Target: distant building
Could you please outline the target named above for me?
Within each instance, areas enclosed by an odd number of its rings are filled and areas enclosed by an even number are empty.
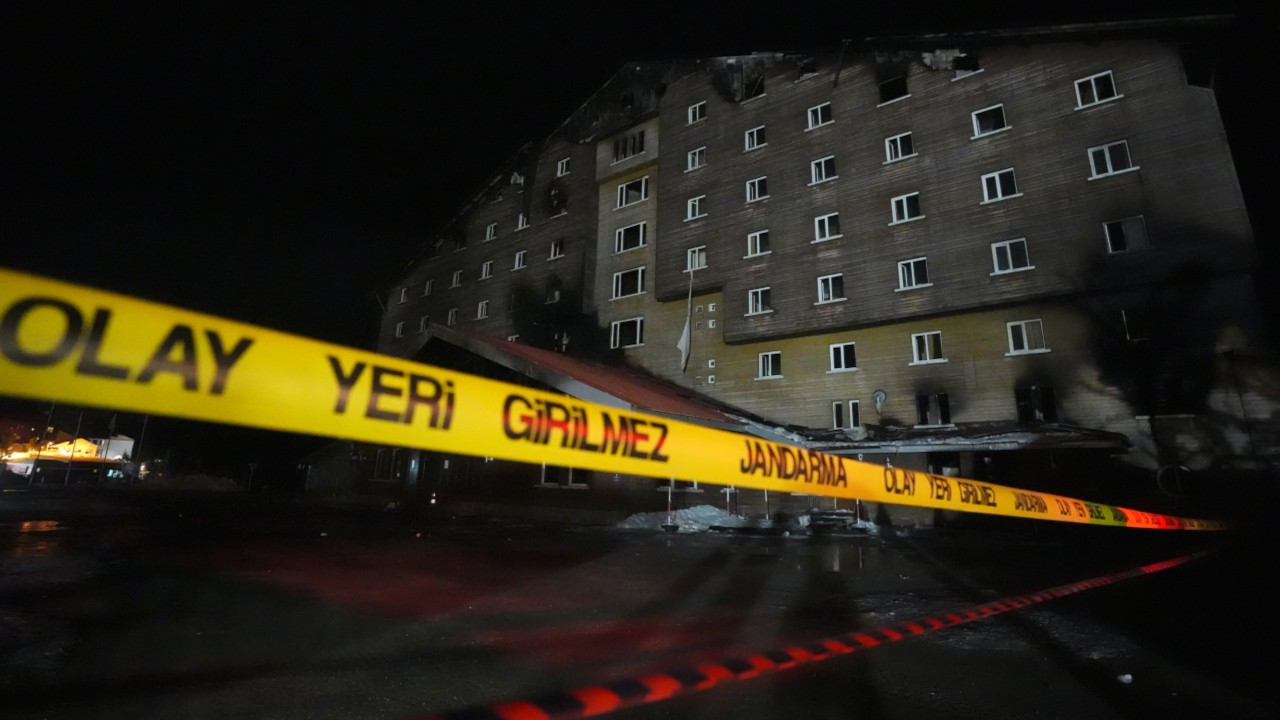
[[[687,403],[672,414],[879,462],[1022,485],[1078,490],[1100,460],[1114,456],[1145,473],[1264,468],[1276,458],[1275,431],[1268,423],[1278,398],[1253,285],[1254,241],[1199,39],[1213,23],[1161,21],[871,39],[823,51],[626,64],[548,139],[528,146],[441,229],[391,287],[379,345],[384,352],[643,408],[664,392]],[[643,480],[368,447],[370,475],[396,488],[413,487],[471,502],[544,505],[588,511],[650,509],[669,480]],[[610,358],[652,375],[654,386],[632,392],[617,382]],[[743,492],[741,509],[760,510],[762,498]],[[687,352],[677,348],[688,320]],[[548,489],[586,489],[575,497]]]

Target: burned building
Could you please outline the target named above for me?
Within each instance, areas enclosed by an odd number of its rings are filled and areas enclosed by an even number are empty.
[[[861,40],[820,51],[627,64],[549,138],[526,147],[437,232],[389,288],[379,347],[385,352],[679,417],[875,461],[1032,487],[1028,474],[1066,491],[1103,456],[1147,473],[1262,468],[1275,453],[1267,428],[1277,400],[1253,284],[1254,240],[1199,41],[1218,30],[1213,20],[1120,23]],[[640,479],[438,456],[389,449],[369,473],[395,487],[411,486],[472,501],[499,496],[512,503],[595,509],[648,509],[673,479]],[[586,489],[570,502],[546,489]],[[643,391],[618,379],[646,375]],[[454,482],[461,463],[474,482]]]

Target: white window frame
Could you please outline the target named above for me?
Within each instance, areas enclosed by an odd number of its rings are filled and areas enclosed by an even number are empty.
[[[518,231],[528,228],[530,225],[528,216],[523,211],[518,214],[516,229]]]
[[[615,231],[615,247],[614,254],[618,254],[642,248],[647,245],[647,221],[642,221],[619,228]],[[634,228],[638,228],[638,243],[630,247],[624,247],[625,232]]]
[[[1007,131],[1012,129],[1005,112],[1003,103],[999,103],[973,112],[971,114],[971,121],[973,132],[973,136],[969,139],[974,140]],[[996,109],[1000,110],[1002,126],[998,128],[984,132],[980,129],[978,116]]]
[[[987,204],[1023,196],[1018,189],[1015,170],[1011,167],[982,175],[981,180],[983,200],[980,204]],[[1012,177],[1013,187],[1013,192],[1007,195],[1001,194],[1003,190],[1001,179],[1006,173]],[[996,194],[992,194],[988,185],[988,180],[994,181]]]
[[[757,373],[756,380],[768,380],[781,379],[783,376],[781,370],[781,351],[774,350],[762,352],[758,354],[757,363]]]
[[[400,338],[404,337],[404,332],[405,322],[401,321],[396,323],[394,332],[396,338]]]
[[[429,315],[424,315],[420,317],[420,320],[418,332],[423,333],[427,332],[429,327]]]
[[[613,273],[612,294],[611,298],[613,300],[641,295],[645,293],[645,275],[646,269],[644,265],[638,267]],[[638,279],[636,286],[638,289],[634,292],[623,294],[623,276],[627,275],[635,275]]]
[[[558,161],[556,166],[555,177],[561,177],[570,173],[570,157],[566,157]]]
[[[493,260],[483,261],[481,268],[480,279],[482,280],[491,278],[493,273]]]
[[[1073,85],[1075,90],[1076,100],[1076,110],[1081,110],[1121,99],[1125,96],[1118,92],[1118,88],[1115,82],[1114,74],[1110,69],[1074,81]],[[1096,80],[1105,76],[1110,76],[1112,91],[1116,94],[1104,99],[1095,99],[1098,97]],[[1088,83],[1095,100],[1085,103],[1080,89],[1083,83]]]
[[[891,198],[891,212],[892,220],[888,225],[897,225],[925,218],[925,216],[920,208],[919,196],[920,192],[911,192]],[[917,198],[916,203],[919,214],[912,216],[905,216],[905,212],[909,209],[907,201],[913,197]],[[903,201],[901,207],[903,214],[900,218],[899,208],[899,201]]]
[[[644,345],[644,316],[634,317],[612,322],[611,327],[611,343],[610,347],[614,349],[625,348],[640,347]],[[636,330],[636,342],[625,345],[621,344],[621,330],[623,326],[629,324],[635,324]]]
[[[477,304],[476,319],[484,319],[488,318],[489,300],[485,299],[486,300],[480,300]]]
[[[884,142],[885,146],[885,155],[886,159],[883,164],[888,164],[902,161],[917,156],[911,131],[909,131],[886,138]],[[902,154],[902,142],[903,138],[907,138],[911,144],[911,149],[913,151],[908,154]]]
[[[1087,152],[1092,175],[1087,179],[1092,180],[1130,172],[1140,169],[1133,161],[1128,145],[1127,139],[1120,140],[1089,148]],[[1112,169],[1110,149],[1117,146],[1123,146],[1126,159],[1130,162],[1127,167],[1120,169]],[[1095,151],[1103,151],[1103,156],[1107,168],[1106,172],[1099,173],[1095,158]]]
[[[934,284],[928,278],[929,274],[927,260],[927,255],[898,262],[898,287],[896,291],[904,291],[930,287]],[[918,274],[917,263],[924,267],[925,282],[916,282]]]
[[[648,190],[648,177],[647,175],[640,178],[617,184],[616,195],[616,202],[615,209],[619,209],[635,205],[648,199],[649,195]],[[626,203],[627,188],[638,183],[640,190],[640,198]]]
[[[686,216],[683,221],[690,221],[708,217],[703,208],[707,195],[701,195],[694,197],[688,198],[686,202]]]
[[[562,238],[558,238],[551,241],[549,260],[553,260],[565,257],[565,240]]]
[[[685,173],[702,168],[706,165],[706,158],[707,146],[702,146],[689,151],[686,156],[686,166]]]
[[[834,120],[833,110],[830,101],[808,108],[807,113],[807,123],[806,132],[833,124]],[[824,108],[827,118],[824,122],[822,118]]]
[[[993,270],[990,274],[992,276],[1009,274],[1027,271],[1036,269],[1029,259],[1029,249],[1026,238],[1017,238],[1009,240],[991,243]],[[1012,248],[1019,243],[1023,246],[1023,252],[1027,260],[1026,266],[1015,267]],[[1000,270],[1000,253],[1003,249],[1010,269]]]
[[[833,429],[844,430],[850,430],[860,426],[860,402],[856,400],[844,401],[832,401],[832,423]],[[845,417],[847,422],[843,424],[839,423],[836,411],[837,408],[846,413]],[[854,417],[858,417],[859,422],[851,422]],[[847,401],[848,404],[847,408],[844,406]]]
[[[1125,254],[1150,248],[1150,239],[1147,230],[1144,215],[1140,214],[1103,222],[1104,238],[1108,255]],[[1126,248],[1119,250],[1113,249],[1111,229],[1112,224],[1119,224],[1125,233]],[[1142,226],[1143,243],[1139,246],[1129,238],[1129,233],[1125,226],[1136,219]]]
[[[761,176],[750,180],[745,183],[746,202],[749,203],[767,199],[769,197],[767,185],[767,176]],[[763,188],[764,192],[760,193]]]
[[[447,312],[447,325],[452,326],[456,325],[457,321],[457,307],[451,308]]]
[[[814,239],[810,241],[813,244],[841,238],[844,235],[840,231],[839,213],[835,212],[819,216],[814,218]],[[837,232],[831,234],[832,226],[832,219],[834,219],[834,224]]]
[[[491,241],[497,238],[498,222],[491,222],[486,227],[484,241],[486,242]]]
[[[526,267],[527,254],[527,250],[520,250],[515,253],[512,270],[519,270]]]
[[[744,258],[752,258],[772,254],[771,246],[764,250],[760,250],[762,237],[765,245],[769,246],[769,229],[747,233],[747,253]]]
[[[839,177],[835,163],[835,154],[811,161],[810,165],[811,177],[810,186],[816,185],[832,181]],[[827,174],[829,165],[830,174]]]
[[[433,285],[433,279],[427,279],[424,284],[423,297],[432,295]]]
[[[911,336],[912,354],[913,360],[909,365],[938,364],[947,362],[945,355],[936,358],[928,356],[932,354],[932,345],[927,338],[934,336],[938,337],[939,352],[943,352],[941,346],[941,330],[935,330],[918,333],[913,333]],[[920,348],[917,342],[917,338],[926,338],[925,343],[925,358],[921,357],[919,352]]]
[[[1009,351],[1004,355],[1011,356],[1046,353],[1050,352],[1044,330],[1042,319],[1036,318],[1026,320],[1014,321],[1006,323],[1008,345]],[[1027,331],[1029,327],[1039,326],[1039,335],[1042,346],[1038,348],[1029,347],[1031,336]],[[1014,336],[1014,327],[1017,327],[1022,339],[1023,349],[1019,350],[1015,349]]]
[[[843,272],[817,277],[817,291],[818,299],[815,305],[843,302],[848,299],[843,286]],[[839,296],[835,294],[836,289],[835,285],[837,280],[839,281]]]
[[[451,281],[451,288],[456,288],[461,286],[462,282],[462,270],[454,270]]]
[[[748,294],[748,308],[745,316],[752,316],[766,314],[774,312],[772,305],[771,292],[771,286],[749,289]]]
[[[767,145],[767,135],[765,132],[766,125],[760,125],[744,131],[744,152],[751,152]]]
[[[690,272],[708,267],[707,248],[706,244],[687,249],[686,254],[686,267],[684,272]],[[696,266],[693,264],[697,258],[701,258],[701,264]]]
[[[702,101],[688,106],[686,118],[687,120],[686,124],[690,125],[707,120],[707,101]]]
[[[406,286],[401,288],[399,300],[399,303],[406,303],[408,300],[408,289],[410,289]]]
[[[857,359],[856,343],[852,341],[847,342],[830,344],[828,353],[829,367],[828,373],[836,373],[853,372],[858,370]],[[853,347],[854,359],[855,364],[851,366],[844,366],[845,359],[843,349],[847,347]],[[841,359],[837,367],[837,357]]]

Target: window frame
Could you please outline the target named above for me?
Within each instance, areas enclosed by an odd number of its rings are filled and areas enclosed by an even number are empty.
[[[765,133],[766,125],[763,124],[744,131],[744,148],[743,152],[750,152],[762,148],[768,144],[766,131]],[[758,140],[753,145],[752,140]]]
[[[886,159],[882,164],[888,164],[900,162],[917,156],[914,145],[914,141],[912,137],[912,131],[908,131],[896,135],[885,138],[884,142]],[[906,138],[911,145],[911,153],[907,154],[901,154],[902,144],[902,138]],[[890,148],[896,148],[899,155],[895,158]]]
[[[644,315],[611,322],[611,328],[610,345],[611,349],[625,349],[644,346]],[[636,342],[627,345],[622,344],[622,326],[635,323],[635,332]]]
[[[1148,249],[1151,247],[1144,214],[1140,214],[1102,222],[1104,233],[1104,241],[1108,255],[1115,255],[1126,254]],[[1119,250],[1113,249],[1113,240],[1111,230],[1111,225],[1119,225],[1123,235],[1123,239],[1126,244],[1126,248]],[[1126,225],[1135,220],[1139,222],[1142,228],[1141,244],[1132,242]]]
[[[565,238],[556,238],[551,241],[549,260],[555,260],[565,257]]]
[[[757,360],[757,373],[756,380],[774,380],[783,378],[781,363],[781,356],[782,352],[779,350],[771,350],[758,353]]]
[[[896,292],[912,290],[930,287],[934,284],[929,277],[927,256],[920,256],[898,262],[898,285]],[[916,268],[918,263],[923,268],[924,282],[914,282],[919,272]],[[912,284],[906,284],[907,274],[911,276]]]
[[[830,125],[834,123],[834,116],[831,102],[827,101],[818,105],[808,108],[806,114],[807,121],[806,132]],[[825,108],[826,120],[821,119]]]
[[[515,252],[512,269],[514,271],[524,269],[527,265],[527,250],[519,250]]]
[[[860,419],[860,401],[856,400],[838,401],[832,401],[832,429],[839,430],[852,430],[861,426]],[[846,414],[843,416],[849,421],[846,423],[838,422],[842,419],[837,415],[837,409]]]
[[[427,332],[429,328],[430,316],[428,315],[422,315],[420,318],[418,333],[423,333]]]
[[[692,125],[707,120],[708,115],[707,106],[707,101],[701,101],[696,103],[689,105],[686,112],[686,125]]]
[[[908,365],[916,365],[939,364],[949,362],[942,347],[942,330],[933,330],[911,334],[912,360]],[[929,338],[934,336],[938,337],[937,347],[940,357],[930,357],[934,346],[926,339],[925,352],[926,357],[922,359],[919,353],[917,338]]]
[[[523,212],[519,212],[518,215],[515,230],[518,231],[526,229],[531,225],[527,214]]]
[[[454,271],[452,275],[450,288],[456,288],[461,287],[462,283],[462,272],[464,272],[460,269]]]
[[[398,302],[402,304],[408,302],[408,286],[405,286],[400,289],[400,296]]]
[[[706,160],[707,146],[704,145],[689,151],[686,154],[686,167],[684,172],[690,172],[706,166]]]
[[[991,247],[993,270],[989,276],[1003,275],[1027,271],[1036,269],[1029,259],[1029,248],[1025,237],[990,243]],[[1014,267],[1013,254],[1009,249],[1018,243],[1022,244],[1027,264],[1020,267]],[[999,249],[1006,249],[1009,269],[1003,271],[999,267]]]
[[[708,268],[707,245],[700,245],[686,249],[686,266],[683,272],[691,272],[702,269]],[[702,265],[693,266],[691,261],[696,257],[700,257],[702,261]]]
[[[397,338],[404,338],[404,328],[406,323],[404,321],[400,321],[396,323],[394,330],[394,336]]]
[[[770,233],[769,229],[762,230],[751,232],[747,234],[747,253],[744,257],[744,259],[760,257],[772,253],[769,237]],[[760,240],[762,236],[764,239],[764,244],[767,249],[760,251]]]
[[[767,175],[763,175],[745,182],[746,203],[752,203],[768,199],[769,198],[767,182]],[[759,191],[764,190],[763,195]]]
[[[618,228],[615,232],[615,255],[642,248],[647,246],[647,221],[641,221]],[[639,238],[638,243],[630,247],[624,247],[624,233],[633,228],[639,228],[638,234]]]
[[[619,183],[616,188],[616,201],[615,210],[636,205],[649,199],[648,184],[649,175],[646,175],[639,178]],[[626,188],[638,183],[640,187],[640,196],[636,199],[629,202],[623,202],[628,194]]]
[[[762,287],[748,289],[748,296],[747,311],[743,316],[754,316],[767,314],[775,312],[772,306],[771,286],[766,286]]]
[[[849,298],[844,294],[843,273],[834,273],[827,275],[817,277],[817,288],[818,300],[813,304],[820,305],[844,302]],[[826,292],[829,297],[823,300],[824,292],[824,281],[826,281],[827,288]],[[835,295],[837,288],[841,294],[839,296]],[[838,283],[839,287],[835,287]]]
[[[487,260],[482,263],[480,275],[479,279],[483,280],[492,278],[493,274],[493,260]]]
[[[811,178],[809,186],[813,186],[833,181],[839,177],[835,162],[835,155],[833,154],[811,161],[810,166],[810,170]],[[828,176],[826,172],[829,164],[830,173]]]
[[[984,174],[979,178],[982,186],[983,200],[979,203],[983,205],[1019,197],[1023,194],[1018,188],[1015,169],[1011,167]],[[1003,193],[1002,177],[1007,174],[1012,178],[1013,192],[1007,194],[998,194],[993,196],[989,191],[988,180],[994,180],[995,188],[998,192]]]
[[[841,373],[858,371],[856,344],[855,340],[846,342],[829,344],[828,358],[829,364],[828,373]],[[851,366],[843,366],[845,359],[843,350],[847,347],[852,349],[854,364]],[[836,359],[838,350],[841,358],[841,367],[836,367]]]
[[[479,301],[477,304],[476,319],[484,319],[488,318],[489,300],[485,299]]]
[[[494,240],[498,237],[498,222],[491,222],[486,227],[484,241],[487,242]]]
[[[557,163],[555,173],[555,177],[562,177],[570,173],[570,165],[571,157],[567,157],[560,159]]]
[[[1133,163],[1132,155],[1126,138],[1119,140],[1088,148],[1087,153],[1091,171],[1089,181],[1139,170],[1139,166]],[[1111,169],[1112,160],[1110,148],[1123,145],[1125,157],[1128,163],[1126,167],[1119,169]],[[1103,151],[1102,155],[1105,159],[1109,171],[1098,174],[1095,159],[1095,151]]]
[[[1006,357],[1046,353],[1052,351],[1047,344],[1042,318],[1032,318],[1027,320],[1010,321],[1006,323],[1006,337],[1008,344],[1008,350],[1005,354]],[[1038,326],[1041,346],[1037,348],[1031,347],[1031,336],[1026,330],[1033,326]],[[1015,326],[1019,330],[1024,348],[1020,350],[1014,348],[1014,330]]]
[[[426,279],[424,285],[422,296],[425,297],[431,295],[433,290],[433,279]]]
[[[814,244],[842,238],[843,234],[840,228],[839,211],[816,216],[813,221],[814,237],[809,243]],[[833,217],[836,232],[831,234]]]
[[[613,273],[611,300],[614,300],[638,296],[646,293],[645,284],[646,266],[642,265],[637,267],[624,270]],[[623,276],[634,274],[638,277],[636,285],[638,289],[634,292],[622,294]]]
[[[458,308],[450,308],[447,312],[447,326],[455,326],[457,323],[457,314]]]
[[[705,194],[686,199],[686,215],[683,221],[687,222],[704,218],[709,215],[703,208],[707,196]]]
[[[919,200],[920,192],[917,191],[892,197],[891,200],[891,214],[892,220],[889,225],[897,225],[925,218]],[[903,201],[903,210],[909,210],[908,200],[913,197],[916,198],[916,209],[919,214],[898,218],[898,201]]]
[[[971,123],[973,134],[970,139],[974,140],[986,137],[1013,129],[1008,120],[1004,103],[998,103],[971,113]],[[998,109],[1000,113],[1001,126],[991,130],[986,131],[982,131],[979,124],[979,115]]]
[[[1109,69],[1083,78],[1076,79],[1073,83],[1076,99],[1075,110],[1082,110],[1118,100],[1125,96],[1118,91],[1113,71]],[[1105,76],[1109,77],[1113,95],[1104,99],[1097,99],[1088,103],[1084,103],[1080,90],[1082,83],[1088,82],[1090,90],[1094,97],[1098,98],[1096,79]]]

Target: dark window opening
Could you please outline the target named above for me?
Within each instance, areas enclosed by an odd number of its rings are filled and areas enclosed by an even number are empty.
[[[879,86],[880,98],[881,103],[888,102],[908,95],[907,76],[904,74],[882,81]]]
[[[1020,424],[1027,424],[1045,422],[1056,422],[1058,418],[1056,403],[1056,396],[1052,386],[1043,385],[1019,388],[1015,388],[1015,401],[1017,409],[1017,419]]]
[[[976,51],[965,51],[964,53],[956,56],[953,61],[953,68],[957,72],[957,76],[962,76],[969,73],[975,72],[981,69],[978,55]]]
[[[944,393],[920,394],[916,396],[918,419],[918,425],[945,425],[951,423],[948,394]]]
[[[1181,49],[1181,57],[1187,84],[1192,86],[1206,88],[1213,88],[1215,79],[1215,64],[1212,56],[1205,47],[1184,45]]]
[[[799,71],[801,76],[805,76],[815,74],[818,72],[817,63],[814,58],[807,58],[799,62]]]
[[[744,91],[743,99],[746,100],[765,94],[765,81],[762,75],[750,78],[745,78],[743,91]]]

